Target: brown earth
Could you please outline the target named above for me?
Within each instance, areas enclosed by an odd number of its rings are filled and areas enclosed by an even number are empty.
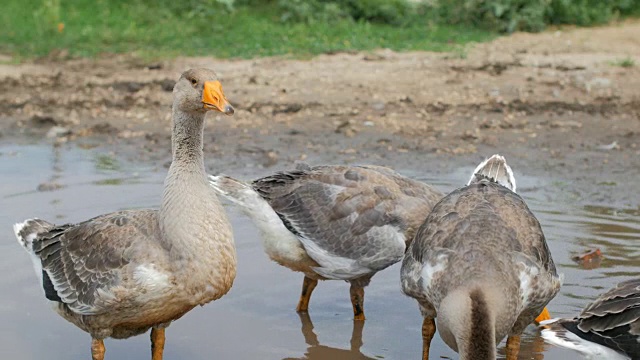
[[[86,60],[59,61],[52,58],[19,65],[0,65],[0,142],[25,142],[35,138],[57,143],[72,142],[84,147],[104,145],[121,156],[164,165],[170,160],[170,110],[172,85],[182,71],[191,67],[210,67],[219,72],[227,97],[238,110],[233,118],[212,115],[205,136],[209,171],[256,176],[291,167],[294,160],[305,160],[311,163],[375,163],[434,177],[462,166],[471,167],[490,154],[503,153],[518,173],[552,180],[576,201],[634,208],[640,207],[640,45],[640,22],[634,21],[601,28],[557,30],[538,34],[517,34],[445,54],[422,52],[398,53],[386,50],[364,53],[342,53],[318,56],[310,60],[267,58],[252,60],[220,60],[212,58],[183,58],[151,64],[125,56]],[[623,67],[621,60],[630,58],[636,65]]]

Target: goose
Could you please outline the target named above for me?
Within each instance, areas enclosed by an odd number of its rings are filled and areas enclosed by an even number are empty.
[[[600,296],[594,301],[586,306],[579,315],[571,319],[564,318],[558,319],[552,319],[541,323],[542,328],[541,335],[549,343],[576,350],[589,359],[628,360],[640,360],[640,278],[634,278],[620,283]]]
[[[217,197],[208,184],[203,161],[203,134],[205,115],[209,110],[231,115],[235,111],[226,99],[215,73],[207,69],[192,69],[183,73],[173,89],[172,121],[172,162],[165,180],[160,210],[143,209],[119,211],[98,216],[80,223],[59,225],[35,218],[13,225],[18,241],[30,255],[46,298],[59,315],[91,335],[91,352],[93,360],[104,360],[104,338],[122,339],[144,333],[151,328],[152,360],[162,360],[165,338],[165,327],[198,305],[204,305],[225,295],[231,289],[236,273],[236,255],[231,226]]]
[[[350,295],[355,320],[364,320],[364,289],[369,283],[373,275],[401,260],[408,243],[426,215],[443,194],[431,186],[405,177],[386,167],[374,166],[342,166],[338,165],[312,166],[299,162],[295,170],[281,172],[246,183],[224,175],[209,177],[211,185],[221,195],[238,205],[253,221],[261,232],[266,253],[275,262],[290,269],[304,274],[302,290],[296,311],[307,312],[311,295],[319,280],[344,280],[350,282]]]
[[[416,299],[424,318],[422,327],[423,341],[423,359],[428,359],[430,343],[436,329],[436,317],[440,335],[446,344],[459,354],[462,360],[496,359],[496,345],[507,335],[507,359],[516,359],[519,348],[520,336],[525,327],[533,321],[560,289],[561,277],[557,273],[540,225],[521,197],[515,193],[516,183],[511,169],[502,155],[494,155],[480,164],[474,171],[468,185],[450,193],[437,204],[418,230],[404,257],[401,268],[401,287],[405,294]]]

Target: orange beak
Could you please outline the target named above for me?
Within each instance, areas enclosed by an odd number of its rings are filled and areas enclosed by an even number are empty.
[[[229,103],[226,98],[222,89],[222,84],[218,81],[208,81],[204,83],[204,87],[202,100],[205,109],[217,110],[227,115],[231,115],[234,113],[234,109]]]
[[[551,318],[550,314],[547,308],[545,307],[541,313],[536,317],[535,322],[539,324],[541,322],[546,320],[550,320]]]

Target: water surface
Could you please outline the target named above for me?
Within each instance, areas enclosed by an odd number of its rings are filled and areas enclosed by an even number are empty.
[[[167,329],[166,359],[419,359],[421,352],[421,319],[416,302],[400,293],[399,263],[376,275],[366,291],[367,320],[363,327],[354,326],[347,282],[329,281],[320,283],[312,297],[309,316],[299,316],[295,311],[303,276],[270,262],[264,253],[256,228],[232,206],[227,206],[234,228],[238,253],[238,275],[232,291],[220,300],[195,309]],[[38,284],[29,257],[15,240],[11,224],[32,217],[38,217],[59,223],[80,221],[103,213],[130,208],[158,207],[166,169],[132,163],[119,159],[100,149],[82,149],[69,145],[58,148],[46,145],[0,145],[0,290],[0,359],[85,359],[89,357],[90,336],[60,318],[50,310]],[[555,187],[553,179],[541,179],[517,176],[520,192],[541,222],[560,272],[565,273],[565,286],[549,306],[554,316],[571,316],[601,292],[619,281],[638,274],[639,247],[635,244],[640,236],[640,210],[587,205],[588,201],[577,202],[563,195],[561,187]],[[575,353],[544,344],[535,328],[531,325],[523,338],[520,358],[560,360],[578,358]],[[150,357],[148,336],[139,336],[125,340],[106,340],[107,359],[146,359]],[[469,166],[445,177],[399,171],[434,184],[447,192],[466,181],[473,168]],[[571,260],[572,255],[594,247],[600,248],[605,256],[600,268],[586,271]],[[431,358],[458,358],[436,335],[431,345]]]

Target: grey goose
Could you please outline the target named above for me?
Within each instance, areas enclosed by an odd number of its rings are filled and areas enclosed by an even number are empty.
[[[368,285],[374,274],[400,261],[404,254],[407,245],[433,205],[444,195],[429,185],[405,177],[386,167],[374,166],[311,166],[300,163],[295,170],[281,172],[246,183],[227,176],[210,176],[211,185],[222,195],[239,206],[253,221],[261,231],[265,250],[270,258],[281,265],[305,275],[300,299],[297,308],[298,313],[308,311],[310,297],[319,280],[344,280],[350,282],[350,294],[355,320],[364,320],[364,287]]]
[[[236,273],[236,253],[230,224],[215,193],[208,184],[203,161],[203,134],[205,115],[208,111],[218,111],[229,115],[235,112],[226,99],[215,73],[207,69],[195,69],[184,72],[173,88],[172,123],[172,162],[165,180],[160,210],[132,210],[110,213],[76,224],[57,225],[35,218],[15,225],[14,230],[19,242],[30,255],[46,297],[58,314],[92,336],[91,352],[93,360],[103,360],[105,352],[103,339],[109,337],[121,339],[144,333],[151,328],[152,360],[161,360],[165,338],[165,327],[198,305],[203,305],[224,295],[231,289]]]
[[[436,317],[440,336],[448,346],[459,353],[462,360],[492,360],[496,358],[496,345],[507,335],[507,359],[517,359],[520,335],[526,326],[534,321],[560,289],[561,279],[558,275],[539,222],[521,197],[515,193],[515,179],[512,171],[502,156],[495,155],[481,163],[474,171],[468,185],[450,193],[436,205],[418,230],[404,257],[401,269],[401,282],[403,293],[417,300],[423,317],[423,359],[428,359],[430,343],[436,329]]]

